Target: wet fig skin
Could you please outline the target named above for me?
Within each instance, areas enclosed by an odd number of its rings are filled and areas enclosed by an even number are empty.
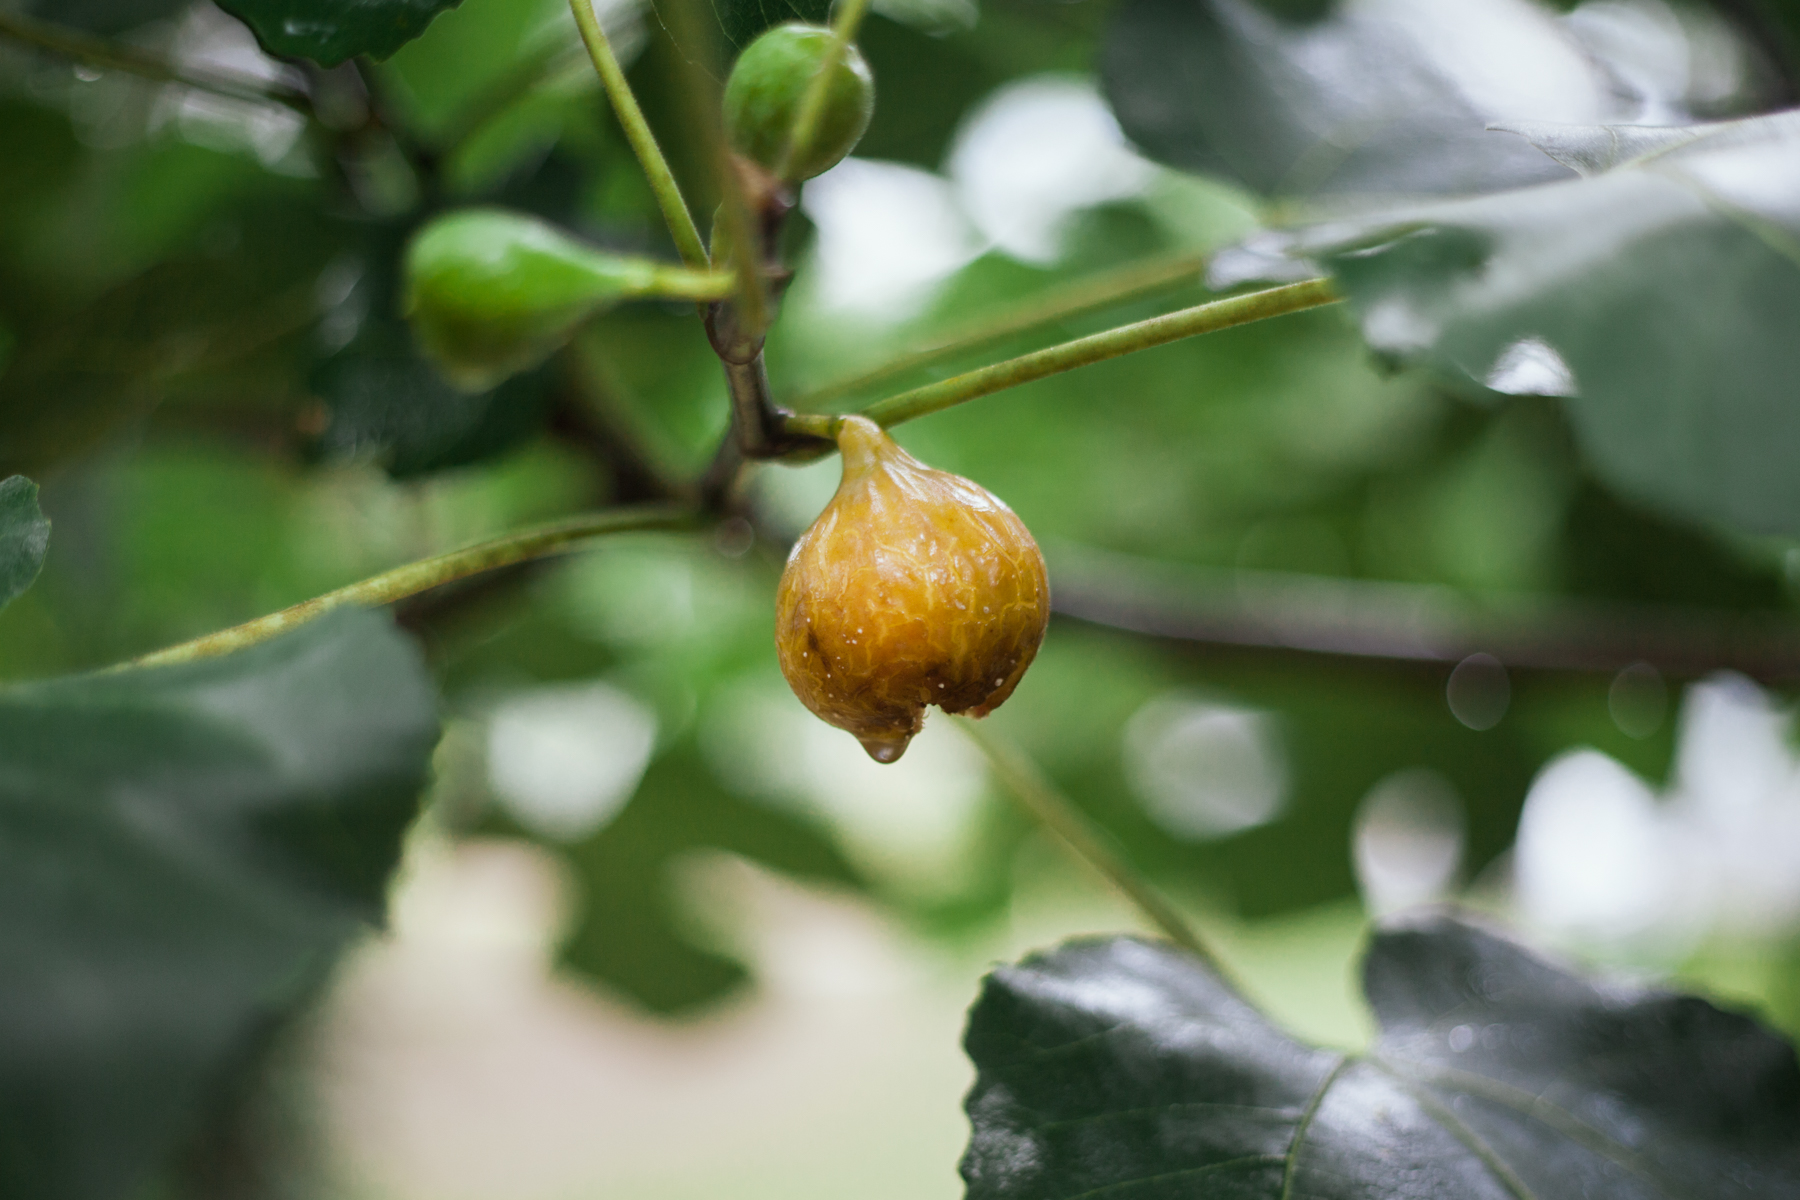
[[[855,735],[878,762],[895,762],[923,724],[925,706],[935,704],[947,712],[983,716],[1009,698],[1039,648],[1049,619],[1049,587],[1043,557],[1025,526],[1002,501],[965,478],[920,464],[866,417],[845,417],[837,435],[844,475],[834,498],[790,553],[777,596],[777,649],[782,671],[799,699],[820,718]]]

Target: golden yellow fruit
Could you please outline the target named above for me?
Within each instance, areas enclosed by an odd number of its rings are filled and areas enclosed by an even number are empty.
[[[777,597],[777,648],[782,671],[799,699],[820,718],[855,735],[874,760],[896,761],[922,726],[926,705],[982,717],[1009,698],[1042,642],[1049,616],[1049,588],[1043,556],[1025,526],[1004,503],[966,478],[927,467],[902,450],[872,420],[843,417],[837,434],[843,477],[832,501],[793,549],[782,576]]]

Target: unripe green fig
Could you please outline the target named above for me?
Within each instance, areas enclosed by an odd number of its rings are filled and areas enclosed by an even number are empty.
[[[613,254],[585,244],[532,216],[499,208],[470,208],[433,219],[415,235],[406,250],[404,308],[419,345],[453,384],[479,391],[542,360],[567,341],[579,324],[598,309],[631,297],[652,296],[709,300],[727,296],[733,283],[724,273],[691,270],[645,259]]]
[[[999,499],[965,478],[927,467],[901,449],[873,421],[855,416],[842,418],[837,435],[844,471],[834,499],[792,550],[777,591],[777,649],[782,672],[800,700],[820,718],[855,735],[877,762],[897,761],[921,726],[927,704],[981,718],[1010,697],[1042,643],[1049,615],[1049,589],[1044,559],[1023,522]]]
[[[792,22],[773,27],[757,38],[741,53],[730,74],[723,95],[724,122],[728,139],[734,148],[791,183],[811,178],[834,166],[853,149],[869,125],[874,103],[873,75],[855,45],[846,45],[829,75],[822,107],[806,144],[789,146],[812,82],[834,47],[833,33],[823,26]]]

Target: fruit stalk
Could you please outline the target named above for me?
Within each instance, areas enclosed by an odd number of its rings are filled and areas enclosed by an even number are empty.
[[[1330,279],[1319,278],[1211,302],[1085,337],[891,396],[862,410],[863,414],[887,428],[967,401],[1073,369],[1194,336],[1341,301]]]
[[[679,187],[627,81],[592,6],[592,0],[568,0],[580,35],[628,140],[646,176],[682,260],[691,267],[707,267],[711,261]]]

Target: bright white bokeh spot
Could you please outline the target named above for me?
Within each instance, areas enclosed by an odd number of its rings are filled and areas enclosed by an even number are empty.
[[[1172,835],[1188,839],[1216,838],[1265,824],[1281,812],[1288,786],[1286,765],[1273,719],[1268,714],[1219,704],[1182,693],[1170,693],[1147,702],[1128,722],[1124,736],[1124,761],[1127,777],[1151,819]]]
[[[236,100],[178,85],[169,85],[159,96],[152,124],[172,121],[186,141],[224,152],[246,150],[254,154],[265,167],[282,164],[305,130],[304,117],[281,105]],[[294,86],[303,81],[296,72],[266,55],[246,26],[209,5],[194,5],[188,9],[174,37],[173,56],[181,67],[200,73],[223,73],[250,80]]]
[[[1651,788],[1616,761],[1594,750],[1578,750],[1557,758],[1542,771],[1530,789],[1520,820],[1514,854],[1514,895],[1524,916],[1534,924],[1574,940],[1620,945],[1644,937],[1669,915],[1679,863]]]
[[[1515,341],[1498,355],[1485,380],[1486,386],[1503,394],[1569,397],[1577,395],[1576,383],[1572,371],[1557,351],[1541,338],[1527,337]]]
[[[939,283],[983,251],[984,243],[960,208],[949,180],[913,166],[849,157],[835,167],[803,185],[802,204],[817,230],[811,266],[817,305],[849,312],[894,323],[918,310]]]
[[[1540,927],[1566,940],[1628,951],[1648,947],[1671,959],[1708,933],[1751,938],[1778,936],[1800,924],[1800,759],[1790,738],[1793,716],[1747,678],[1722,672],[1688,689],[1681,712],[1671,785],[1662,799],[1615,760],[1589,749],[1559,758],[1541,774],[1526,800],[1515,849],[1515,895],[1522,913]]]
[[[1026,262],[1047,263],[1057,259],[1068,220],[1080,210],[1141,194],[1155,176],[1156,168],[1129,149],[1114,117],[1090,82],[1076,77],[1053,75],[1022,80],[999,89],[967,118],[947,161],[964,207],[982,234],[1006,253]]]
[[[1774,706],[1767,694],[1743,676],[1721,673],[1689,688],[1680,720],[1672,811],[1716,925],[1738,934],[1765,935],[1800,922],[1800,760],[1789,738],[1793,714]]]
[[[1462,804],[1453,785],[1440,772],[1421,767],[1394,772],[1375,785],[1359,806],[1353,827],[1352,848],[1357,880],[1368,912],[1377,917],[1444,898],[1456,878],[1464,847],[1464,820]]]
[[[1476,112],[1494,119],[1547,120],[1575,123],[1599,122],[1613,115],[1612,93],[1579,49],[1563,34],[1554,15],[1530,0],[1494,0],[1478,5],[1445,4],[1442,0],[1353,0],[1352,9],[1404,35],[1420,48],[1419,61],[1433,63],[1442,79],[1453,83]]]
[[[1639,102],[1639,111],[1629,114],[1632,124],[1659,125],[1684,123],[1691,119],[1682,103],[1690,91],[1690,41],[1679,17],[1661,0],[1589,0],[1564,17],[1565,26]]]
[[[496,796],[523,826],[554,839],[573,840],[590,834],[608,823],[632,796],[648,764],[657,732],[656,714],[632,696],[606,683],[538,688],[507,697],[493,710],[488,727],[488,774]]]

